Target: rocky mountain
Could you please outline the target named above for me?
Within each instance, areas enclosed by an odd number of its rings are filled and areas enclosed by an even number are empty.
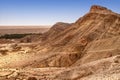
[[[53,67],[51,66],[58,67],[70,67],[71,65],[71,69],[69,70],[64,71],[60,74],[58,76],[56,79],[65,80],[88,80],[89,77],[85,78],[82,78],[91,75],[93,75],[90,80],[92,80],[96,77],[95,76],[94,74],[98,72],[102,72],[103,74],[108,73],[106,77],[104,78],[99,74],[97,75],[99,76],[98,78],[107,79],[109,75],[113,76],[117,69],[118,69],[119,71],[120,67],[118,67],[113,71],[114,68],[115,67],[109,67],[111,66],[115,63],[117,67],[120,63],[119,64],[120,45],[120,15],[111,11],[112,10],[107,9],[107,8],[95,5],[93,5],[90,10],[89,12],[79,19],[69,27],[55,36],[51,36],[54,37],[42,43],[42,47],[37,46],[37,48],[41,49],[50,54],[54,54],[53,53],[55,54],[47,58],[42,61],[40,61],[40,64],[32,64],[33,67]],[[118,56],[117,60],[117,64],[112,57],[114,56]],[[118,72],[116,75],[118,77],[117,75],[120,75]],[[112,74],[109,72],[113,72],[114,73]],[[92,70],[91,68],[92,66],[93,68]],[[106,72],[103,71],[105,70]],[[112,78],[110,79],[113,80]],[[43,46],[44,44],[44,48]]]
[[[96,60],[108,57],[111,57],[115,55],[119,54],[119,47],[120,43],[119,39],[120,31],[120,15],[111,11],[106,8],[99,6],[93,5],[95,6],[92,6],[89,12],[85,15],[79,19],[69,27],[63,31],[62,31],[56,35],[53,35],[52,38],[46,40],[42,42],[43,43],[37,46],[37,49],[46,49],[46,51],[44,52],[56,53],[56,56],[49,58],[43,62],[44,65],[44,63],[48,65],[50,63],[52,63],[53,64],[48,66],[67,66],[74,65],[72,64],[79,60],[80,61],[79,64],[82,64]],[[96,55],[95,57],[93,56]],[[69,64],[66,64],[67,63]]]
[[[18,55],[14,55],[18,57],[18,58],[13,57],[14,58],[9,61],[9,58],[13,58],[12,57],[12,55],[8,58],[9,57],[3,57],[5,58],[0,60],[5,60],[9,62],[5,62],[0,61],[0,63],[4,63],[4,64],[0,66],[1,68],[5,67],[6,68],[13,68],[17,67],[18,68],[39,69],[37,70],[42,72],[40,74],[40,72],[35,75],[38,79],[55,80],[109,80],[107,79],[114,80],[119,80],[120,78],[120,26],[120,14],[115,13],[108,9],[97,5],[93,5],[90,9],[90,11],[82,17],[80,18],[75,22],[71,24],[65,23],[57,23],[49,30],[41,35],[42,36],[39,42],[33,45],[32,43],[29,48],[27,44],[27,51],[25,49],[26,47],[23,48],[22,51],[24,50],[27,52],[20,54],[20,50]],[[49,70],[45,69],[43,73],[40,69],[37,68],[48,68],[49,66]],[[13,64],[12,60],[14,59],[16,60]],[[18,71],[19,74],[22,74],[22,72]],[[30,74],[31,70],[27,72]],[[50,71],[49,74],[45,72]],[[25,76],[29,77],[29,74]],[[20,63],[22,64],[18,64],[18,62]],[[42,78],[40,78],[41,76],[42,74]],[[12,53],[15,54],[16,52]],[[35,71],[32,72],[35,73]]]

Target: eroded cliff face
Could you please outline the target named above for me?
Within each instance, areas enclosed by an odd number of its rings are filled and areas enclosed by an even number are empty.
[[[68,66],[73,66],[74,62],[75,64],[77,63],[82,64],[96,60],[120,54],[119,53],[120,38],[119,40],[120,32],[120,15],[111,11],[112,10],[107,9],[107,8],[95,5],[93,6],[92,6],[89,12],[84,16],[79,19],[69,27],[66,29],[57,34],[57,36],[55,35],[52,36],[52,38],[46,40],[45,43],[43,40],[44,46],[45,47],[41,47],[37,46],[37,48],[42,49],[47,48],[48,51],[45,52],[55,53],[57,54],[53,57],[51,57],[42,62],[42,64],[48,64],[48,66],[63,66],[61,67]],[[73,55],[75,56],[71,59],[70,56]],[[53,65],[49,65],[49,63],[53,63]]]

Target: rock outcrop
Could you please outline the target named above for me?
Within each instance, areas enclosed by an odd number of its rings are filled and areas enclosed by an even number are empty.
[[[113,13],[113,12],[105,7],[99,6],[97,5],[93,5],[90,10],[91,13],[99,13],[108,14]]]

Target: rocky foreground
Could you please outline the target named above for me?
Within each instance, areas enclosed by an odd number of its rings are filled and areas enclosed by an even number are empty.
[[[39,37],[39,36],[35,37],[34,35],[34,38],[29,36],[29,39],[34,40],[30,43],[25,43],[28,38],[26,37],[22,39],[24,43],[14,43],[4,44],[0,45],[0,80],[119,80],[120,78],[120,14],[115,13],[108,9],[104,7],[93,5],[90,10],[89,12],[79,19],[74,23],[69,24],[60,22],[55,24],[51,29],[44,33]]]

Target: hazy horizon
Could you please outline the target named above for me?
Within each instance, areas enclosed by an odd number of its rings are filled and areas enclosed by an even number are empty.
[[[84,1],[78,0],[45,0],[0,0],[0,26],[21,26],[40,25],[52,25],[56,23],[57,22],[66,22],[70,23],[74,22],[79,18],[89,11],[89,8],[93,5],[100,5],[108,8],[115,12],[120,13],[120,9],[119,11],[120,5],[119,6],[120,1],[118,0],[85,0]]]

